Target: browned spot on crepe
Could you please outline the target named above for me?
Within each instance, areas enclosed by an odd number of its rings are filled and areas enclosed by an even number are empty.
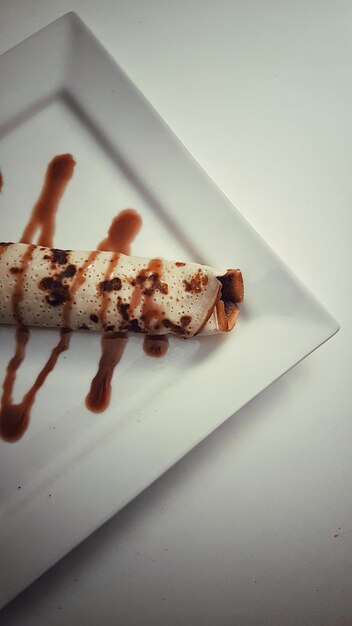
[[[52,260],[53,264],[66,265],[68,262],[68,255],[70,251],[69,250],[65,250],[57,249],[53,248],[51,252],[52,256]]]
[[[121,279],[117,277],[114,277],[114,278],[110,280],[106,280],[102,281],[99,285],[101,291],[106,292],[116,291],[121,289],[122,286]]]
[[[186,292],[201,293],[204,289],[208,282],[208,276],[203,274],[201,269],[198,269],[196,273],[188,280],[183,281]]]
[[[39,284],[39,288],[49,293],[45,297],[45,299],[49,305],[55,307],[59,306],[64,303],[70,301],[70,296],[69,289],[68,285],[64,285],[59,278],[48,277],[42,279]]]

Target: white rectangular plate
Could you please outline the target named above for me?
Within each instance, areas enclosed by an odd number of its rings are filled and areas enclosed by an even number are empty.
[[[47,164],[56,153],[71,152],[78,161],[58,213],[55,245],[66,248],[94,249],[103,237],[114,214],[127,207],[133,207],[141,213],[144,226],[133,247],[133,254],[203,262],[221,268],[240,267],[244,275],[246,296],[235,332],[225,337],[197,338],[188,342],[172,339],[167,357],[156,361],[143,354],[141,337],[130,338],[123,360],[115,373],[111,406],[103,415],[90,414],[83,402],[97,366],[100,337],[86,333],[75,333],[69,352],[61,356],[58,365],[38,395],[27,433],[16,445],[0,441],[1,584],[0,605],[4,604],[111,516],[237,410],[337,331],[339,326],[242,217],[218,189],[75,14],[67,14],[0,57],[0,167],[5,181],[0,198],[1,241],[18,240],[41,187]],[[57,331],[37,330],[32,332],[26,360],[17,376],[15,401],[28,389],[57,339]],[[0,328],[0,374],[2,378],[13,351],[14,328]]]

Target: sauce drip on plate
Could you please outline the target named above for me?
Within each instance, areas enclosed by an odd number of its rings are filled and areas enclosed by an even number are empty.
[[[12,396],[17,371],[25,357],[25,351],[29,336],[29,330],[23,326],[16,329],[16,349],[14,357],[9,362],[3,386],[3,392],[1,400],[0,423],[0,432],[3,439],[13,442],[18,440],[23,434],[28,426],[30,416],[30,412],[35,400],[37,392],[43,385],[49,373],[53,370],[60,355],[63,351],[67,350],[69,346],[70,335],[66,330],[61,331],[60,341],[53,349],[49,358],[40,372],[31,388],[24,396],[20,403],[14,403]]]
[[[140,216],[134,209],[126,209],[122,211],[114,218],[108,231],[108,236],[99,244],[98,249],[104,251],[119,252],[126,255],[130,255],[131,251],[131,244],[140,230],[141,229],[142,221]]]
[[[32,210],[31,216],[23,232],[20,243],[32,243],[35,234],[39,229],[38,245],[49,247],[53,248],[53,242],[55,230],[55,217],[59,204],[67,185],[73,174],[75,162],[71,154],[67,154],[55,156],[48,166],[43,187],[40,195]]]
[[[151,357],[159,358],[165,355],[168,349],[168,339],[167,335],[146,335],[144,339],[143,349],[146,354]]]
[[[114,370],[121,359],[127,342],[127,334],[119,332],[104,333],[101,340],[102,350],[98,370],[96,375],[92,381],[90,389],[85,401],[87,408],[93,412],[99,413],[105,410],[109,404],[111,393],[111,382]]]

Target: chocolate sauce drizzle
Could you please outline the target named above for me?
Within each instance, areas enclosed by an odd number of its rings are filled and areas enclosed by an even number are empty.
[[[8,364],[2,392],[0,414],[0,436],[7,441],[16,441],[22,436],[28,426],[31,410],[37,393],[44,383],[49,373],[53,370],[61,352],[68,350],[70,339],[70,333],[64,328],[60,333],[60,340],[51,353],[49,358],[30,389],[19,404],[13,404],[12,394],[16,378],[16,374],[24,359],[26,346],[29,339],[29,330],[22,325],[20,313],[20,304],[23,297],[23,287],[24,277],[32,257],[34,246],[30,246],[23,255],[21,267],[18,272],[12,300],[13,313],[19,325],[16,331],[16,347],[14,356]],[[75,162],[70,154],[56,156],[49,164],[43,188],[38,200],[32,210],[31,216],[23,232],[20,242],[31,244],[36,233],[39,229],[38,245],[53,247],[53,241],[55,226],[55,217],[59,202],[72,175]]]
[[[142,313],[141,318],[148,330],[153,330],[153,334],[147,334],[144,339],[143,349],[148,356],[155,357],[160,357],[167,353],[168,345],[168,337],[155,334],[155,332],[161,329],[164,324],[163,313],[153,300],[153,295],[156,290],[164,290],[165,286],[161,279],[162,277],[163,263],[161,259],[152,259],[146,268],[142,269],[139,273],[136,280],[136,284],[132,293],[129,309],[129,316],[133,315],[134,311],[141,301],[143,295]],[[132,322],[137,321],[132,318]]]
[[[16,282],[12,296],[12,306],[13,314],[18,324],[21,326],[22,322],[19,307],[21,302],[23,298],[23,289],[24,277],[29,265],[33,255],[34,245],[30,245],[22,257],[22,262],[18,272]]]
[[[126,209],[118,214],[113,220],[108,232],[108,236],[99,244],[98,251],[92,251],[82,266],[78,268],[70,287],[70,298],[63,302],[63,312],[64,326],[60,332],[60,339],[33,384],[20,403],[15,404],[12,397],[17,371],[23,362],[30,333],[21,320],[20,307],[23,296],[24,278],[31,262],[34,246],[30,246],[23,255],[21,266],[16,273],[16,280],[12,301],[13,312],[18,324],[16,331],[16,346],[15,353],[7,367],[1,399],[0,418],[0,435],[4,440],[13,442],[21,438],[29,424],[30,414],[37,393],[54,367],[61,353],[69,348],[71,334],[70,327],[70,316],[71,304],[77,291],[85,282],[88,269],[102,250],[114,252],[108,265],[101,290],[101,306],[99,314],[94,321],[98,323],[99,319],[104,330],[109,331],[105,324],[105,317],[109,302],[109,284],[113,281],[112,276],[119,259],[119,253],[130,254],[131,244],[141,227],[141,219],[137,212],[132,209]],[[30,218],[23,232],[20,242],[30,244],[38,231],[38,245],[53,248],[55,228],[55,218],[60,200],[73,173],[75,162],[70,153],[54,157],[48,166],[42,191],[32,210]],[[88,409],[97,413],[102,412],[109,404],[111,393],[111,382],[115,367],[121,359],[127,342],[127,334],[119,332],[104,332],[101,342],[101,356],[97,373],[93,380],[85,402]],[[161,321],[161,313],[152,302],[151,297],[154,289],[159,287],[162,265],[161,260],[153,260],[140,274],[140,279],[135,288],[131,304],[130,314],[140,302],[143,293],[143,315],[147,321]],[[146,335],[144,343],[144,351],[150,356],[161,356],[166,353],[168,341],[166,336]],[[0,191],[2,183],[2,177],[0,172]],[[58,254],[66,251],[56,250]],[[62,263],[58,257],[55,262]],[[132,331],[135,325],[130,323]]]
[[[99,314],[102,325],[105,331],[106,325],[106,321],[105,319],[107,310],[109,303],[109,293],[116,288],[116,289],[121,288],[121,280],[118,278],[113,279],[112,276],[119,259],[119,254],[115,252],[112,256],[108,264],[107,269],[105,273],[104,280],[100,287],[100,296],[102,301]]]
[[[70,321],[71,303],[74,299],[75,295],[80,288],[86,280],[86,273],[89,268],[94,261],[98,257],[99,251],[92,251],[89,255],[86,260],[83,264],[78,270],[72,283],[70,289],[70,299],[67,300],[64,305],[63,312],[64,328],[70,328]]]

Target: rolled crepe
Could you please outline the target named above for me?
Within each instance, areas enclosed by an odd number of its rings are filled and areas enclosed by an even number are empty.
[[[90,252],[54,249],[18,243],[0,243],[0,323],[33,326],[109,331],[127,331],[161,335],[171,333],[187,339],[198,334],[208,334],[228,332],[234,327],[239,311],[235,304],[243,300],[243,282],[240,270],[232,269],[222,273],[209,266],[196,264],[128,256],[122,254],[99,251]]]

